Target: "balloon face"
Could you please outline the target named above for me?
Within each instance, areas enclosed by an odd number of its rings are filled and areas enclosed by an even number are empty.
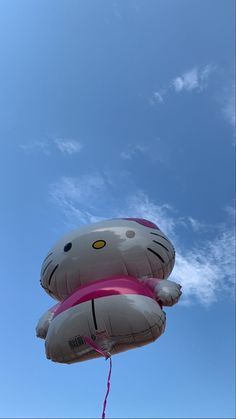
[[[138,278],[155,278],[166,279],[172,271],[174,265],[175,253],[173,246],[169,240],[159,228],[154,224],[146,220],[137,219],[114,219],[93,224],[74,231],[69,234],[59,241],[50,251],[43,262],[40,281],[43,288],[53,297],[61,301],[65,299],[79,287],[97,280],[122,275],[129,275]]]

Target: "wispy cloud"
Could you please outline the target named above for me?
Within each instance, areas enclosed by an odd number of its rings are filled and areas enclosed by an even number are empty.
[[[176,265],[170,278],[182,284],[183,288],[183,303],[188,304],[196,301],[208,305],[219,299],[225,294],[233,294],[235,273],[234,269],[235,251],[234,234],[233,229],[225,225],[214,226],[214,230],[210,225],[210,235],[208,235],[206,224],[199,221],[190,216],[184,217],[178,215],[176,210],[167,204],[160,205],[152,202],[146,194],[138,192],[122,197],[118,203],[111,195],[108,182],[101,174],[83,176],[81,179],[64,177],[51,187],[51,196],[53,200],[62,210],[70,228],[108,218],[119,217],[138,217],[150,219],[158,225],[174,242],[176,250]],[[183,239],[186,234],[186,228],[188,228],[191,236],[191,244],[185,245]]]
[[[153,91],[153,92],[150,98],[149,97],[149,102],[151,105],[160,104],[164,102],[164,96],[166,92],[163,90],[159,91],[155,90],[157,91]]]
[[[138,191],[127,198],[125,204],[124,208],[118,212],[118,216],[123,217],[127,216],[127,212],[132,217],[139,217],[149,219],[154,221],[159,227],[162,230],[169,236],[173,237],[175,228],[175,221],[173,216],[174,210],[169,204],[158,205],[152,202],[146,194],[140,191]]]
[[[171,84],[174,88],[174,90],[178,93],[183,91],[187,91],[190,92],[194,90],[198,90],[199,91],[205,89],[207,86],[210,74],[211,74],[214,69],[214,67],[210,65],[208,65],[200,69],[196,67],[195,67],[183,73],[182,75],[178,76],[172,80]]]
[[[176,77],[173,81],[173,85],[177,93],[183,90],[191,91],[192,90],[198,88],[199,85],[198,80],[198,76],[197,69],[195,68],[185,73],[181,76]]]
[[[236,112],[235,105],[235,87],[234,85],[226,91],[228,92],[224,94],[223,97],[222,104],[223,102],[222,108],[223,114],[232,127],[235,128],[235,110]]]
[[[233,297],[234,291],[234,283],[235,271],[234,267],[235,255],[235,247],[233,231],[220,231],[212,241],[203,241],[192,249],[185,251],[180,248],[177,252],[176,265],[172,276],[174,280],[182,284],[185,296],[185,302],[189,303],[193,298],[207,305],[215,301],[222,295],[230,293]]]
[[[24,144],[20,144],[19,147],[19,148],[27,154],[31,154],[33,152],[39,152],[49,156],[50,152],[50,146],[49,142],[43,141],[35,141],[33,142]]]
[[[113,13],[116,18],[121,19],[122,19],[122,16],[118,2],[115,0],[113,0],[112,7]]]
[[[55,149],[60,152],[66,155],[72,155],[76,153],[78,153],[82,150],[83,146],[80,142],[77,141],[72,139],[62,138],[56,138],[56,139],[49,141],[33,141],[29,143],[21,144],[20,143],[19,148],[23,151],[28,154],[37,153],[42,153],[46,155],[54,154],[55,150]]]
[[[80,179],[71,177],[63,177],[57,182],[52,184],[50,188],[50,195],[53,200],[61,209],[66,217],[68,226],[71,228],[79,224],[84,224],[97,221],[103,217],[97,216],[100,209],[97,203],[97,199],[102,193],[105,187],[105,179],[99,174],[95,174],[91,175],[83,175]]]
[[[139,193],[132,197],[128,202],[128,207],[133,216],[146,218],[152,220],[172,239],[175,244],[176,250],[176,264],[173,272],[170,278],[179,283],[183,286],[183,303],[190,303],[196,300],[206,305],[210,304],[218,299],[222,293],[229,293],[233,296],[234,287],[235,269],[234,263],[235,259],[235,242],[234,231],[229,228],[221,225],[215,228],[215,233],[212,240],[206,240],[206,225],[190,217],[186,217],[190,230],[193,226],[192,236],[193,238],[196,227],[200,229],[202,224],[202,238],[200,240],[194,240],[190,248],[182,245],[181,234],[185,234],[181,229],[183,221],[183,217],[178,217],[174,209],[168,205],[158,205],[150,201],[148,197],[143,193]]]
[[[199,92],[205,90],[208,86],[210,79],[211,74],[218,68],[214,65],[208,63],[206,66],[202,67],[195,66],[179,75],[175,77],[170,81],[168,82],[167,86],[162,88],[153,90],[152,94],[148,99],[149,104],[153,106],[154,105],[163,104],[167,98],[168,94],[174,91],[175,93],[186,92],[192,92],[194,91]]]
[[[136,154],[141,153],[147,153],[149,149],[150,148],[146,145],[138,144],[134,145],[128,145],[127,149],[123,151],[120,153],[120,157],[125,160],[131,160]]]
[[[168,166],[170,163],[170,159],[171,153],[169,152],[167,144],[159,138],[151,140],[147,140],[144,145],[144,143],[136,144],[128,144],[125,149],[121,151],[120,156],[122,160],[130,161],[136,158],[140,157],[147,158],[151,162],[155,163],[158,162]]]
[[[54,140],[54,143],[60,152],[71,155],[79,152],[82,150],[83,146],[81,143],[72,139],[58,138]]]
[[[225,207],[224,210],[229,217],[232,224],[235,222],[236,218],[236,208],[231,206],[232,205],[229,205]]]

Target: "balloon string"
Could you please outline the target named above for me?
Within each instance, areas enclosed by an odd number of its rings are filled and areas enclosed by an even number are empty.
[[[103,351],[97,344],[95,344],[93,340],[88,337],[84,337],[85,342],[90,346],[97,352],[103,356],[104,356],[106,360],[109,358],[110,365],[109,367],[109,371],[107,381],[107,389],[103,404],[103,406],[102,419],[105,419],[105,414],[108,396],[110,391],[110,384],[112,369],[112,363],[111,354],[108,352]]]
[[[109,372],[107,382],[107,390],[104,401],[103,406],[102,419],[105,419],[105,413],[107,401],[110,390],[110,383],[112,368],[112,360],[110,356],[109,360],[110,364],[109,368]]]

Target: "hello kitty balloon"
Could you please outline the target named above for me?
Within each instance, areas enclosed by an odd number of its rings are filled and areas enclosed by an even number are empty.
[[[108,353],[113,354],[144,345],[154,341],[165,331],[165,314],[161,307],[171,306],[178,302],[181,294],[181,286],[166,279],[170,274],[174,266],[175,252],[171,242],[157,226],[151,222],[143,219],[128,218],[126,219],[113,219],[89,225],[77,230],[73,231],[62,239],[50,250],[43,263],[41,273],[41,284],[47,293],[60,302],[42,316],[36,328],[37,336],[45,339],[46,354],[48,358],[56,362],[70,363],[87,360],[101,355],[87,342],[93,342]]]

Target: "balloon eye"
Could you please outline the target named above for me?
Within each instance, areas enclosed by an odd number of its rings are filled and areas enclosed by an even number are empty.
[[[72,247],[72,243],[70,242],[68,243],[64,246],[64,252],[68,252],[71,248]]]
[[[103,248],[106,244],[107,243],[103,240],[99,240],[95,241],[92,245],[93,248],[95,249],[99,249]]]

